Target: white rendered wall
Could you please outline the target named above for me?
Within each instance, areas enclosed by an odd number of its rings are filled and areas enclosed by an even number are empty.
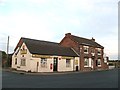
[[[20,48],[16,49],[20,51],[18,53],[15,57],[15,53],[13,54],[12,59],[12,68],[14,68],[18,70],[28,71],[29,70],[30,60],[32,55],[30,53],[26,45],[25,44],[24,42],[21,47],[22,48],[19,49]],[[25,66],[21,66],[21,58],[23,58],[22,55],[24,55],[24,58],[26,58],[26,65]],[[22,54],[21,55],[20,49],[21,49],[22,49],[23,44],[25,47],[26,50],[27,48],[27,54]],[[15,66],[15,60],[17,57],[17,64]],[[15,50],[15,52],[16,52],[16,51]]]

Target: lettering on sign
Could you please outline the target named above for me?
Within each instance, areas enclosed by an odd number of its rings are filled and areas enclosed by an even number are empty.
[[[27,49],[25,49],[25,45],[24,44],[21,50],[20,49],[21,54],[27,54]]]
[[[49,56],[43,55],[39,55],[33,54],[32,57],[39,58],[52,58]]]
[[[20,54],[27,54],[27,49],[19,51],[22,53]]]
[[[62,59],[73,59],[73,57],[67,57],[63,56]]]

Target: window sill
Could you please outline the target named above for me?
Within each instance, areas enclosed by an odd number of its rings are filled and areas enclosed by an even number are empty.
[[[88,66],[83,66],[86,67],[90,67]]]
[[[101,65],[98,65],[98,67],[101,67]]]

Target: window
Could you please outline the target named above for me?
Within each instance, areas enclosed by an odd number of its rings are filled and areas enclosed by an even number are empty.
[[[22,59],[21,60],[21,66],[25,66],[26,64],[26,59],[24,58]]]
[[[105,57],[104,59],[104,63],[107,63],[108,57]]]
[[[15,58],[15,66],[17,63],[17,58]]]
[[[24,51],[25,49],[25,45],[24,44],[22,48],[23,48]]]
[[[41,58],[41,67],[46,68],[47,66],[47,58]]]
[[[101,50],[102,49],[98,48],[98,55],[101,55]]]
[[[71,67],[71,60],[70,59],[66,59],[66,67]]]
[[[84,66],[86,67],[87,66],[88,68],[89,64],[89,60],[90,59],[86,58],[84,60]]]
[[[101,66],[101,59],[98,59],[97,61],[97,65],[100,66]]]
[[[91,53],[95,53],[95,49],[93,47],[91,50]]]
[[[88,46],[84,46],[84,53],[88,53],[88,51],[89,47]]]

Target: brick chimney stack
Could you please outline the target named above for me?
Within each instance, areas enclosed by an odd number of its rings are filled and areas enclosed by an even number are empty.
[[[66,33],[65,35],[66,37],[70,37],[71,35],[71,33]]]

